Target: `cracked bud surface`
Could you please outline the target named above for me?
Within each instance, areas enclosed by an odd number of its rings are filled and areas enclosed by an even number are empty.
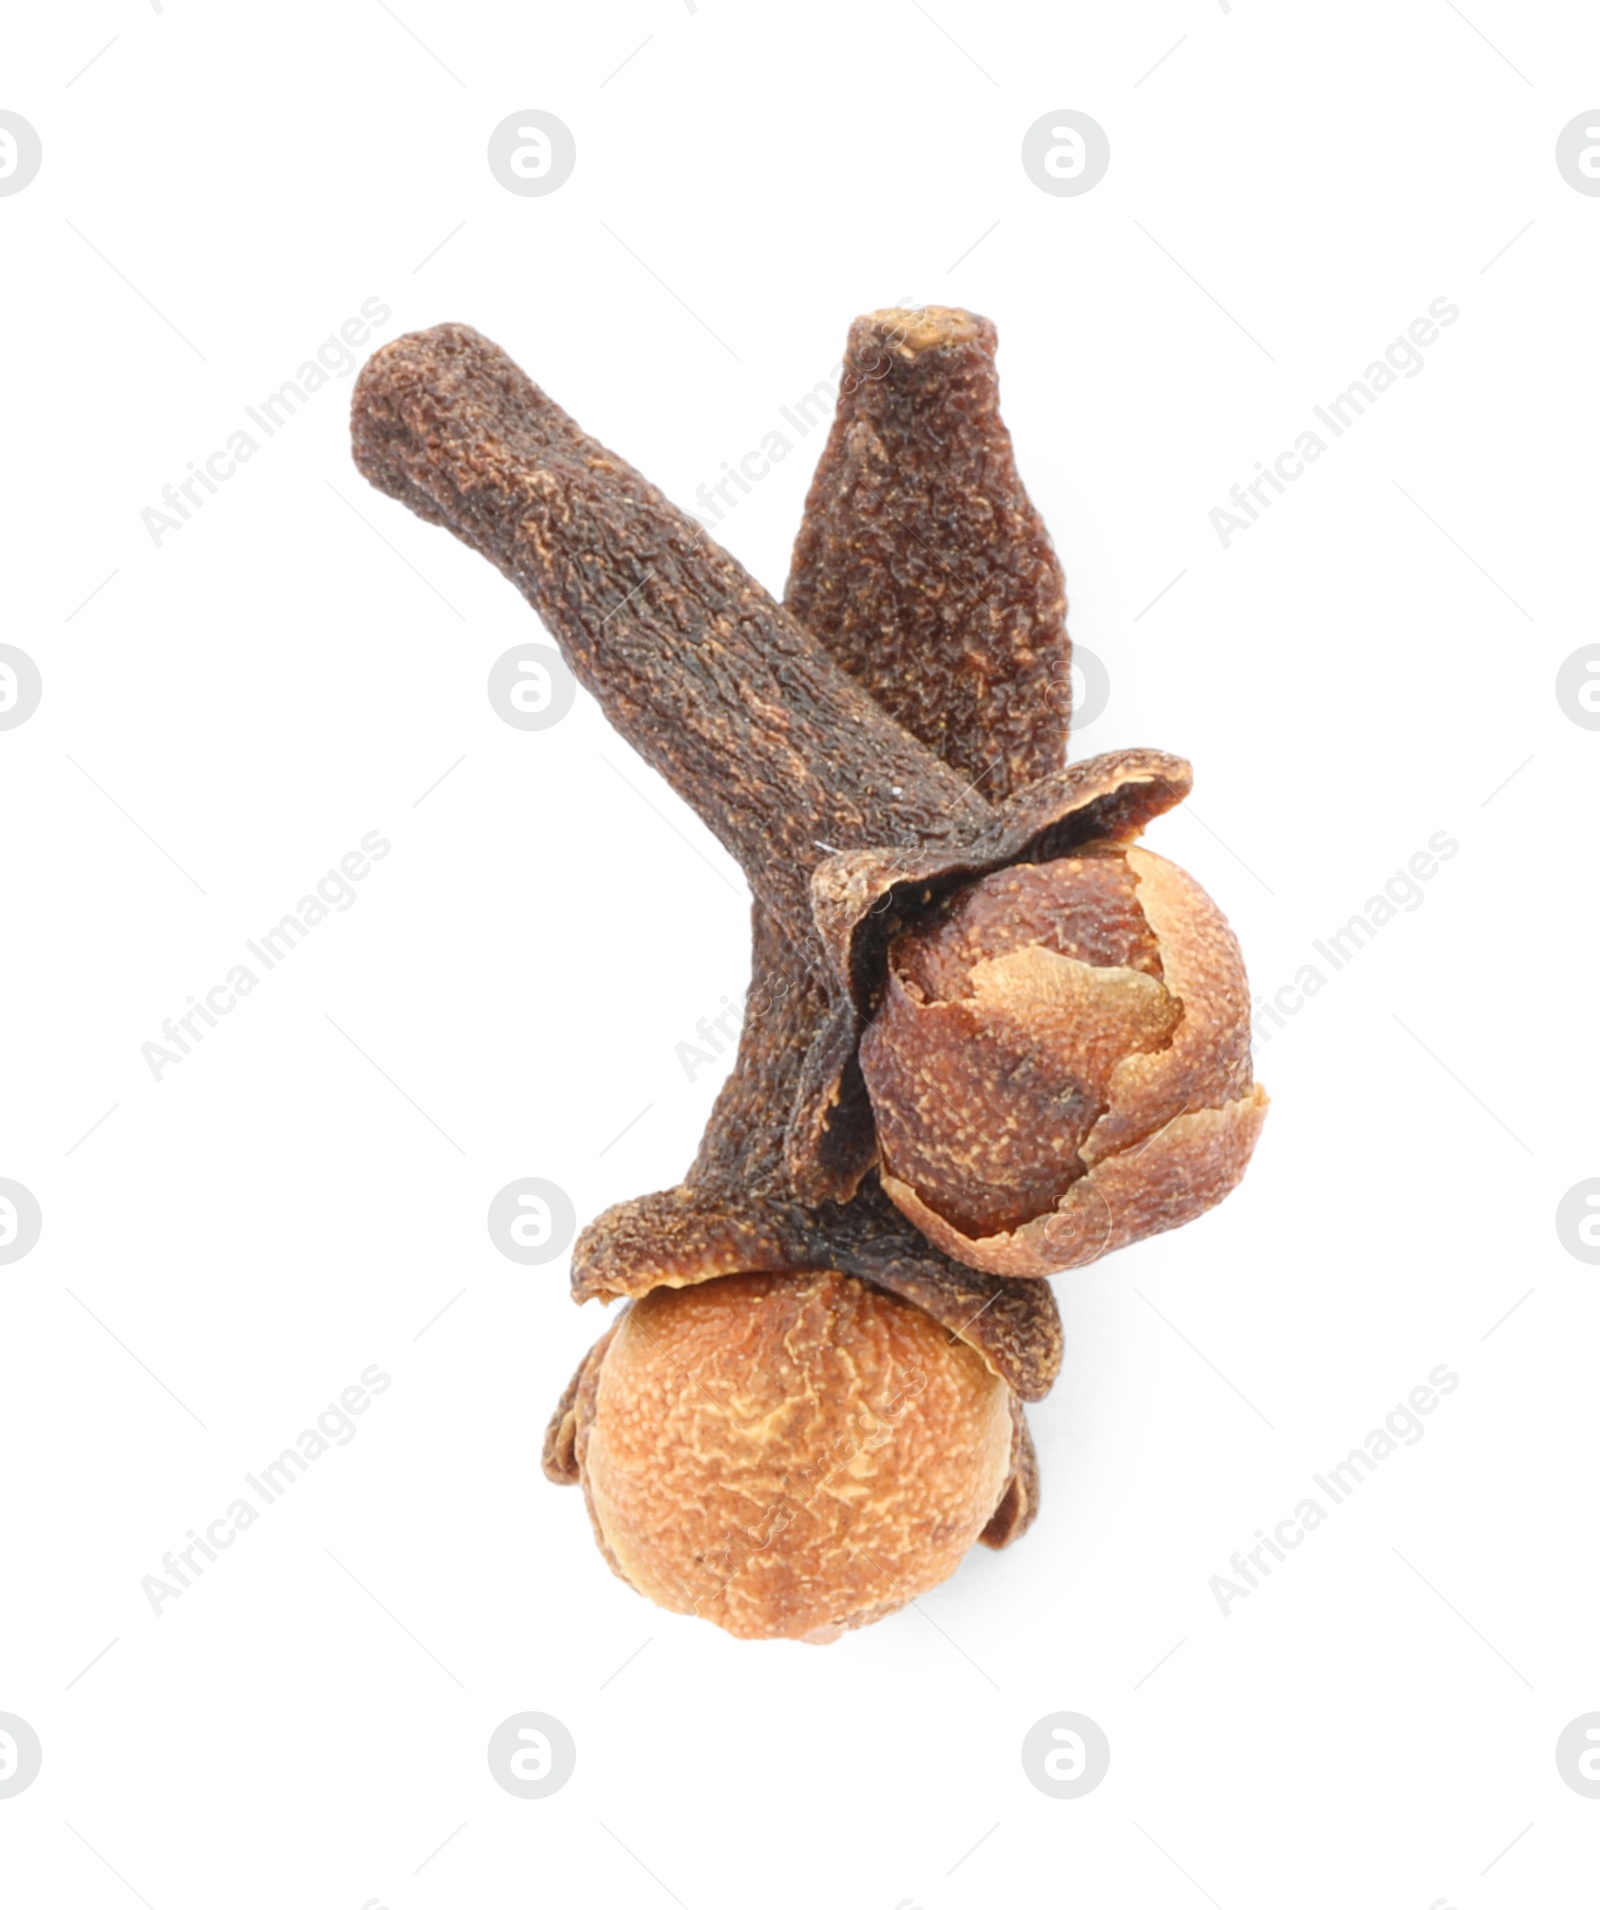
[[[737,1637],[825,1642],[886,1615],[947,1578],[997,1510],[1012,1470],[1013,1414],[1010,1390],[977,1353],[914,1306],[843,1272],[818,1271],[791,1275],[732,1275],[687,1288],[657,1288],[632,1305],[584,1368],[572,1405],[573,1453],[600,1547],[617,1574],[657,1605],[709,1619]]]
[[[1050,862],[1008,866],[960,890],[938,915],[898,935],[889,947],[887,992],[861,1043],[861,1064],[877,1123],[884,1190],[944,1252],[992,1274],[1039,1276],[1086,1264],[1114,1248],[1185,1223],[1221,1200],[1243,1175],[1268,1103],[1251,1076],[1248,986],[1237,942],[1216,905],[1184,871],[1141,847],[1102,841]]]

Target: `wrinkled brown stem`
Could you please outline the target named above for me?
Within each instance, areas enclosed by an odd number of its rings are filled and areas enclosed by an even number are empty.
[[[525,594],[614,725],[699,813],[744,869],[754,891],[797,944],[811,940],[808,877],[828,853],[898,839],[957,843],[985,821],[985,807],[959,776],[893,721],[738,564],[631,467],[588,436],[495,345],[467,326],[446,325],[398,339],[375,354],[358,377],[352,413],[356,463],[370,482],[489,557]]]

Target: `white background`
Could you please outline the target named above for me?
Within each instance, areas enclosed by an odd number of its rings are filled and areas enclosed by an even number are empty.
[[[43,1773],[0,1807],[0,1874],[10,1903],[99,1906],[797,1905],[1502,1906],[1588,1902],[1600,1809],[1560,1781],[1555,1737],[1600,1701],[1594,1606],[1596,1272],[1561,1247],[1556,1202],[1600,1166],[1593,1116],[1594,733],[1556,702],[1560,661],[1592,640],[1597,201],[1557,173],[1555,136],[1599,94],[1600,19],[1580,7],[1168,0],[1137,8],[648,1],[603,7],[94,1],[12,14],[0,98],[41,133],[43,170],[1,206],[6,640],[39,663],[44,702],[1,741],[8,999],[0,1169],[39,1197],[43,1238],[0,1276],[4,1521],[0,1704],[40,1733]],[[828,1650],[743,1644],[644,1604],[602,1565],[577,1495],[546,1484],[536,1458],[548,1410],[603,1317],[566,1299],[566,1265],[516,1267],[487,1236],[490,1197],[522,1174],[566,1187],[581,1216],[680,1178],[720,1072],[687,1081],[673,1049],[746,982],[745,890],[729,858],[581,698],[559,727],[521,734],[488,705],[490,663],[541,629],[491,567],[365,487],[348,460],[348,378],[336,379],[158,549],[139,517],[372,296],[393,311],[376,336],[462,318],[505,345],[580,421],[686,504],[836,364],[853,314],[902,299],[965,304],[997,320],[1006,418],[1068,572],[1071,631],[1110,671],[1111,704],[1073,750],[1155,744],[1195,760],[1196,800],[1150,833],[1223,903],[1261,990],[1276,989],[1437,830],[1461,843],[1425,893],[1258,1054],[1275,1105],[1244,1188],[1203,1221],[1056,1282],[1069,1344],[1061,1383],[1030,1415],[1045,1474],[1039,1524],[905,1612]],[[139,1050],[372,828],[394,848],[337,914],[158,1085]],[[157,1619],[139,1584],[373,1361],[394,1383],[338,1447]],[[1226,1618],[1207,1585],[1442,1361],[1461,1377],[1426,1427]],[[1207,517],[1439,297],[1461,317],[1259,523],[1224,548]],[[780,589],[820,431],[742,500],[718,534],[771,589]],[[488,1775],[489,1732],[523,1709],[555,1713],[577,1739],[577,1776],[547,1801],[513,1800]],[[1022,1734],[1057,1709],[1090,1714],[1111,1740],[1110,1776],[1080,1802],[1045,1798],[1023,1776]],[[1062,106],[1093,114],[1112,141],[1106,179],[1077,199],[1040,192],[1019,162],[1027,126]],[[577,170],[548,198],[511,196],[485,164],[490,128],[532,106],[573,129]]]

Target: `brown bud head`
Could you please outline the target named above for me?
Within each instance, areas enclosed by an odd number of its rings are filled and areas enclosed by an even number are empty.
[[[790,1275],[734,1275],[687,1288],[657,1288],[632,1306],[580,1380],[574,1407],[576,1461],[600,1547],[618,1575],[660,1606],[705,1617],[737,1637],[825,1641],[890,1613],[950,1575],[996,1511],[1013,1475],[1013,1396],[978,1353],[913,1306],[847,1274],[829,1271]]]
[[[1007,866],[961,890],[940,915],[903,933],[890,946],[886,994],[861,1043],[861,1063],[877,1123],[884,1187],[909,1218],[950,1255],[993,1274],[1040,1275],[1087,1263],[1117,1246],[1180,1224],[1214,1204],[1240,1179],[1264,1114],[1267,1098],[1251,1081],[1248,989],[1237,941],[1216,906],[1183,871],[1141,847],[1105,842],[1051,862]]]

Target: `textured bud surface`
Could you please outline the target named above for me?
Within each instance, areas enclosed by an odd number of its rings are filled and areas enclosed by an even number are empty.
[[[1220,1200],[1241,1176],[1265,1110],[1265,1095],[1251,1081],[1248,990],[1237,942],[1215,905],[1184,872],[1145,849],[1107,843],[1044,864],[1011,866],[972,884],[938,917],[903,934],[891,945],[886,998],[861,1043],[861,1062],[878,1128],[885,1190],[945,1252],[994,1274],[1040,1275],[1087,1263],[1113,1248],[1180,1224]]]
[[[658,1288],[633,1305],[578,1385],[574,1453],[600,1546],[618,1575],[661,1606],[706,1617],[738,1637],[827,1640],[889,1613],[946,1578],[983,1531],[1007,1487],[1014,1452],[1011,1391],[973,1351],[919,1309],[846,1274],[819,1272],[785,1276],[734,1275],[685,1289]]]

